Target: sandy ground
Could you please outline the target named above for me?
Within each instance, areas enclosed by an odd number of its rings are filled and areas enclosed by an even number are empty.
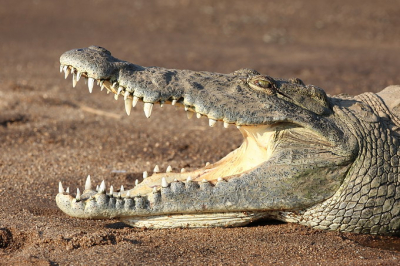
[[[73,89],[71,80],[65,81],[59,71],[59,55],[70,49],[98,45],[108,48],[117,57],[145,66],[155,65],[171,68],[184,68],[227,73],[245,67],[276,77],[298,77],[308,83],[323,87],[329,94],[346,93],[354,95],[367,91],[378,91],[391,84],[400,84],[400,1],[291,1],[231,1],[225,0],[189,1],[185,0],[91,1],[27,1],[0,1],[0,264],[29,265],[80,265],[201,264],[224,265],[242,264],[259,265],[400,265],[400,238],[320,231],[293,224],[261,223],[245,228],[176,230],[141,230],[128,227],[116,220],[82,220],[70,218],[58,210],[54,200],[60,180],[73,191],[82,186],[88,173],[97,183],[104,179],[115,186],[124,185],[129,188],[145,169],[149,171],[157,164],[164,169],[171,164],[176,171],[182,167],[194,169],[209,161],[216,161],[241,143],[241,137],[237,129],[209,128],[206,119],[187,120],[183,111],[168,107],[162,109],[155,107],[151,118],[146,120],[140,105],[129,117],[125,115],[122,99],[117,102],[97,89],[91,96],[83,82]]]

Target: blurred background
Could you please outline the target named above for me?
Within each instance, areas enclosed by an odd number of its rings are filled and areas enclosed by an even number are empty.
[[[58,70],[58,58],[63,52],[71,49],[96,45],[109,49],[115,57],[146,66],[154,65],[173,68],[214,71],[226,73],[242,68],[253,68],[264,74],[280,78],[298,77],[311,84],[319,86],[332,94],[343,92],[354,94],[364,91],[378,91],[390,84],[400,84],[400,0],[375,1],[371,0],[335,1],[296,1],[290,0],[274,1],[251,0],[247,1],[215,0],[194,1],[184,0],[141,0],[119,1],[91,0],[83,1],[19,0],[0,0],[0,80],[41,85],[52,84],[60,77],[55,75]]]

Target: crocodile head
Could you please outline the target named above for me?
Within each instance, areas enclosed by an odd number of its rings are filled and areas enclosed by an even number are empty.
[[[217,162],[191,172],[172,173],[169,169],[162,174],[156,166],[150,177],[145,172],[143,181],[130,190],[106,190],[104,182],[94,191],[88,178],[83,194],[78,191],[75,197],[64,191],[61,182],[56,201],[60,209],[71,216],[85,218],[118,218],[132,226],[154,228],[178,227],[227,226],[243,225],[260,218],[271,218],[289,220],[280,213],[297,215],[331,197],[340,187],[357,153],[357,142],[336,113],[330,99],[323,90],[311,85],[306,85],[299,79],[276,79],[249,69],[242,69],[229,74],[168,69],[157,67],[143,67],[115,58],[104,48],[93,46],[83,49],[75,49],[62,54],[60,71],[73,75],[73,87],[80,78],[86,78],[91,93],[96,80],[100,86],[124,100],[125,109],[128,115],[139,101],[144,102],[144,112],[147,118],[152,114],[152,108],[154,103],[177,105],[186,111],[189,118],[193,115],[208,117],[211,128],[221,121],[224,127],[236,126],[244,136],[242,145]]]

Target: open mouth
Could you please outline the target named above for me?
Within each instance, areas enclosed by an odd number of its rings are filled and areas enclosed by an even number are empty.
[[[174,181],[179,181],[186,182],[187,180],[201,182],[208,182],[214,185],[218,182],[227,181],[232,178],[248,171],[267,161],[271,157],[278,142],[278,136],[285,130],[296,127],[293,123],[277,123],[263,125],[236,125],[242,134],[244,140],[240,147],[234,150],[217,162],[211,164],[207,163],[204,167],[188,173],[184,168],[180,173],[173,173],[169,166],[163,173],[157,165],[150,176],[148,172],[143,172],[143,182],[137,181],[135,187],[128,192],[132,195],[144,195],[149,193],[162,186],[162,182],[170,183]],[[125,88],[110,80],[98,80],[88,77],[87,73],[81,73],[72,66],[60,65],[60,72],[64,71],[66,79],[72,73],[73,85],[74,88],[80,79],[84,79],[91,93],[96,82],[101,88],[101,90],[106,89],[108,94],[111,92],[115,94],[115,100],[119,97],[124,98],[124,103],[126,112],[129,116],[132,108],[136,106],[139,101],[143,101],[143,99],[133,95],[134,94]],[[170,99],[159,104],[169,104],[177,106],[183,106],[189,119],[195,114],[199,118],[206,115],[195,111],[193,107],[184,106],[183,99]],[[144,102],[144,112],[146,117],[151,117],[154,102]],[[209,126],[212,127],[219,121],[209,117]],[[223,121],[225,129],[232,124]],[[126,196],[128,191],[121,191],[121,196]]]

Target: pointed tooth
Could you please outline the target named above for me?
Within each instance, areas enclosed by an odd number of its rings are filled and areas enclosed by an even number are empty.
[[[162,108],[164,105],[164,101],[160,101],[160,107]]]
[[[165,177],[162,178],[161,186],[165,188],[168,187],[168,182],[167,182]]]
[[[222,177],[220,177],[216,180],[219,182],[222,182],[223,181]]]
[[[143,173],[143,179],[147,178],[148,177],[148,173],[149,172],[145,171]]]
[[[171,104],[174,105],[178,102],[177,101],[175,98],[174,101],[173,99]]]
[[[118,100],[119,96],[119,94],[114,94],[114,99],[117,100]]]
[[[153,103],[146,102],[145,104],[144,102],[144,112],[146,117],[149,118],[151,116],[153,105]]]
[[[60,73],[62,73],[64,66],[62,65],[60,65]]]
[[[111,92],[108,90],[105,92],[108,94]]]
[[[100,80],[96,80],[97,85],[101,84],[100,83]]]
[[[209,121],[209,126],[212,127],[216,124],[217,121],[213,119],[210,118]]]
[[[94,84],[94,79],[92,78],[88,78],[88,88],[90,93],[92,93]]]
[[[76,199],[76,201],[80,201],[81,197],[81,194],[79,188],[77,188]]]
[[[135,181],[135,185],[136,187],[139,183],[139,180],[137,178]]]
[[[75,73],[75,68],[71,66],[70,71],[71,74]]]
[[[138,102],[139,98],[140,97],[134,96],[133,99],[132,103],[132,107],[135,107]]]
[[[204,180],[203,178],[202,183],[208,183],[208,182],[205,178]]]
[[[66,192],[68,195],[70,191],[69,192],[69,187],[67,187]]]
[[[120,95],[123,89],[123,87],[119,86],[117,92],[118,95]]]
[[[196,113],[196,117],[199,119],[200,119],[202,115],[200,113]]]
[[[132,107],[132,100],[131,98],[127,98],[126,100],[125,98],[125,110],[128,116],[130,115]]]
[[[187,111],[190,109],[186,106],[184,106],[184,110]]]
[[[236,126],[238,129],[242,127],[240,125],[236,125]]]
[[[99,191],[99,185],[96,185],[96,191]]]
[[[64,69],[65,75],[65,80],[67,78],[70,72],[69,68],[67,67],[69,66],[64,66],[63,71]]]
[[[104,85],[104,80],[100,80],[100,84],[101,90],[102,92],[105,86]]]
[[[124,190],[123,184],[122,186],[121,184],[120,192],[123,192]]]
[[[182,173],[186,172],[185,168],[181,168],[181,173]]]
[[[114,190],[113,186],[111,184],[110,189],[110,196],[113,196]]]
[[[81,77],[82,73],[79,71],[77,71],[77,79],[75,80],[79,81]]]
[[[224,128],[228,128],[229,127],[229,123],[228,123],[224,121],[224,125],[223,123]]]
[[[121,192],[118,192],[117,197],[120,198],[121,198]]]
[[[131,194],[131,191],[129,189],[126,195],[126,198],[130,198],[131,196],[130,192]]]
[[[157,193],[157,187],[153,187],[153,193]]]
[[[99,191],[97,192],[102,193],[106,191],[105,181],[103,180],[100,185],[99,190]]]
[[[59,193],[64,193],[64,189],[61,182],[59,182]]]
[[[114,82],[112,85],[112,87],[116,89],[117,87],[117,82]]]
[[[125,91],[124,96],[124,100],[127,100],[130,94],[129,91]]]
[[[160,172],[159,166],[157,164],[154,168],[153,172],[156,173]]]
[[[193,117],[194,113],[190,111],[187,111],[186,114],[188,119],[191,119]]]
[[[192,180],[193,179],[189,176],[186,181],[187,182],[191,182]]]
[[[88,175],[85,183],[85,190],[91,190],[92,188],[91,182],[91,178],[90,175]]]
[[[210,162],[206,162],[205,167],[206,165],[206,167],[210,165]]]
[[[77,75],[74,71],[72,74],[73,76],[73,80],[72,78],[73,83],[73,87],[77,87],[76,86],[78,80],[77,79]]]
[[[166,173],[168,173],[172,172],[172,167],[169,165],[166,170]]]

